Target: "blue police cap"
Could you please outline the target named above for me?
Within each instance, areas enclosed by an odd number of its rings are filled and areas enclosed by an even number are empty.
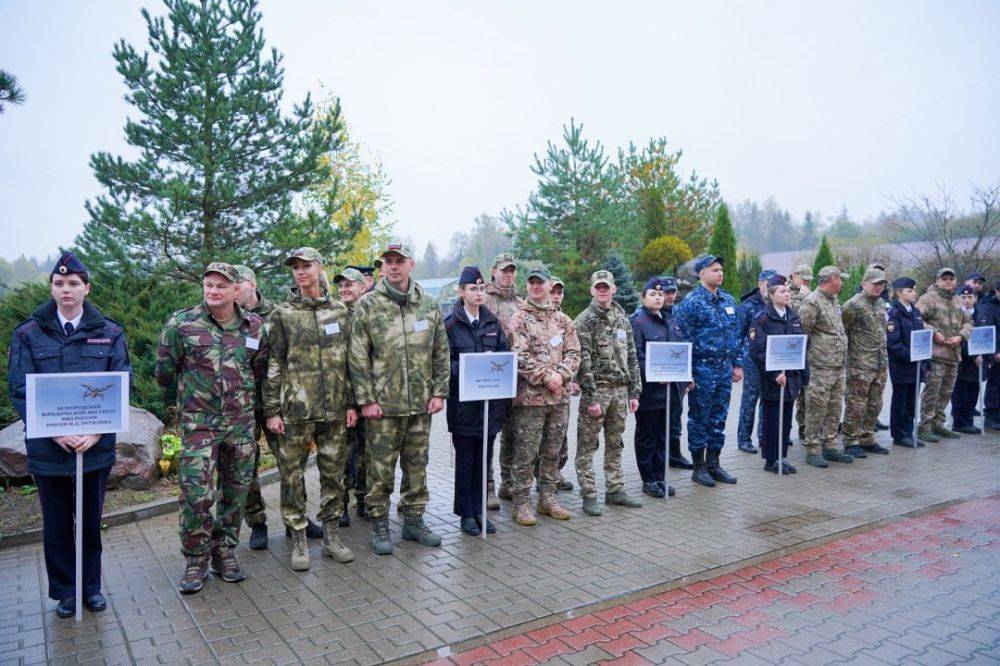
[[[916,284],[915,280],[911,278],[907,277],[899,277],[891,283],[892,288],[896,289],[907,288],[914,288]]]
[[[966,276],[965,280],[981,280],[985,282],[986,278],[985,278],[984,274],[978,271],[972,271]]]
[[[783,286],[787,284],[787,278],[774,272],[767,280],[767,286],[770,287],[779,286]]]
[[[483,278],[479,268],[476,266],[467,266],[463,268],[459,281],[459,284],[472,284],[483,283]]]
[[[647,280],[644,286],[643,290],[655,290],[662,291],[663,287],[662,283],[661,278],[657,277],[652,277]]]
[[[677,284],[675,278],[671,277],[661,277],[660,281],[663,291],[677,291],[678,289]]]
[[[50,275],[66,275],[75,274],[79,275],[84,282],[88,282],[89,278],[88,275],[89,271],[79,259],[71,252],[66,251],[62,254],[57,261]]]
[[[971,286],[967,285],[964,285],[958,289],[957,292],[958,295],[968,295],[975,294],[975,290]]]
[[[772,269],[764,269],[759,273],[758,277],[758,281],[765,281],[770,280],[773,276],[777,275],[777,271]]]
[[[693,268],[696,274],[698,273],[712,264],[717,262],[721,265],[724,265],[724,261],[722,257],[707,254],[697,257],[693,265]]]

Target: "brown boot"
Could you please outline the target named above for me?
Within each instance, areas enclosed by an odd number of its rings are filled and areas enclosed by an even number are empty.
[[[527,495],[519,495],[514,497],[514,516],[515,520],[519,525],[526,526],[534,526],[536,523],[535,515],[530,506],[529,499]]]
[[[537,510],[539,514],[548,516],[558,520],[567,520],[571,518],[570,512],[558,503],[553,491],[549,490],[544,490],[538,498]]]

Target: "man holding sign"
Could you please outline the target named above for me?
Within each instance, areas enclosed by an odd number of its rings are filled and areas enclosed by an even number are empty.
[[[116,435],[86,434],[26,439],[27,468],[34,478],[42,510],[44,550],[49,597],[59,602],[56,609],[58,617],[67,618],[75,615],[75,571],[74,528],[76,455],[83,454],[83,503],[79,524],[83,532],[83,568],[82,583],[83,605],[93,612],[103,611],[107,605],[101,593],[101,523],[105,488],[115,457]],[[9,351],[8,372],[9,393],[15,408],[26,423],[26,374],[131,371],[124,332],[120,325],[106,317],[86,300],[91,288],[87,269],[71,252],[65,252],[59,259],[50,275],[51,298],[14,330]]]

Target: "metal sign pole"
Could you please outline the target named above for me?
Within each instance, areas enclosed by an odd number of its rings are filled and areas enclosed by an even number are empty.
[[[783,435],[784,419],[783,412],[785,396],[784,386],[779,386],[779,419],[778,442],[778,472],[779,476],[783,476],[783,456],[784,434]]]
[[[919,434],[920,416],[921,388],[921,361],[917,360],[915,399],[914,420],[913,429],[914,451],[916,451],[919,447],[918,432]]]
[[[665,499],[669,498],[670,478],[669,443],[670,445],[671,405],[671,382],[666,383],[666,404],[665,427],[664,452],[665,456],[664,460],[665,488],[664,487]]]
[[[987,355],[980,355],[979,378],[978,410],[982,416],[982,429],[985,434],[986,428],[985,423],[986,419],[985,414],[985,389],[986,391],[984,372],[984,368],[987,363]]]
[[[75,507],[75,613],[75,621],[79,623],[82,619],[83,575],[82,553],[83,545],[83,528],[82,521],[83,499],[83,451],[76,451],[76,484]]]
[[[481,537],[484,541],[487,537],[487,526],[488,522],[487,511],[487,472],[489,413],[489,400],[484,400],[482,455],[481,498],[482,502],[481,507],[482,516]]]

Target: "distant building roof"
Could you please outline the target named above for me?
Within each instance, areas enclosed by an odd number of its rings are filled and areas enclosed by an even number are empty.
[[[900,266],[907,266],[926,259],[933,251],[933,247],[930,243],[922,242],[908,242],[900,244],[884,244],[876,245],[872,249],[889,257],[891,262]],[[815,250],[793,250],[789,251],[768,253],[761,255],[761,262],[763,267],[773,269],[779,273],[787,276],[795,264],[802,262],[811,263],[815,257]],[[962,252],[974,243],[976,238],[958,239],[954,244],[956,250]]]
[[[418,279],[417,282],[427,294],[437,299],[443,290],[447,287],[458,283],[459,277],[454,275],[454,277],[423,279]]]

